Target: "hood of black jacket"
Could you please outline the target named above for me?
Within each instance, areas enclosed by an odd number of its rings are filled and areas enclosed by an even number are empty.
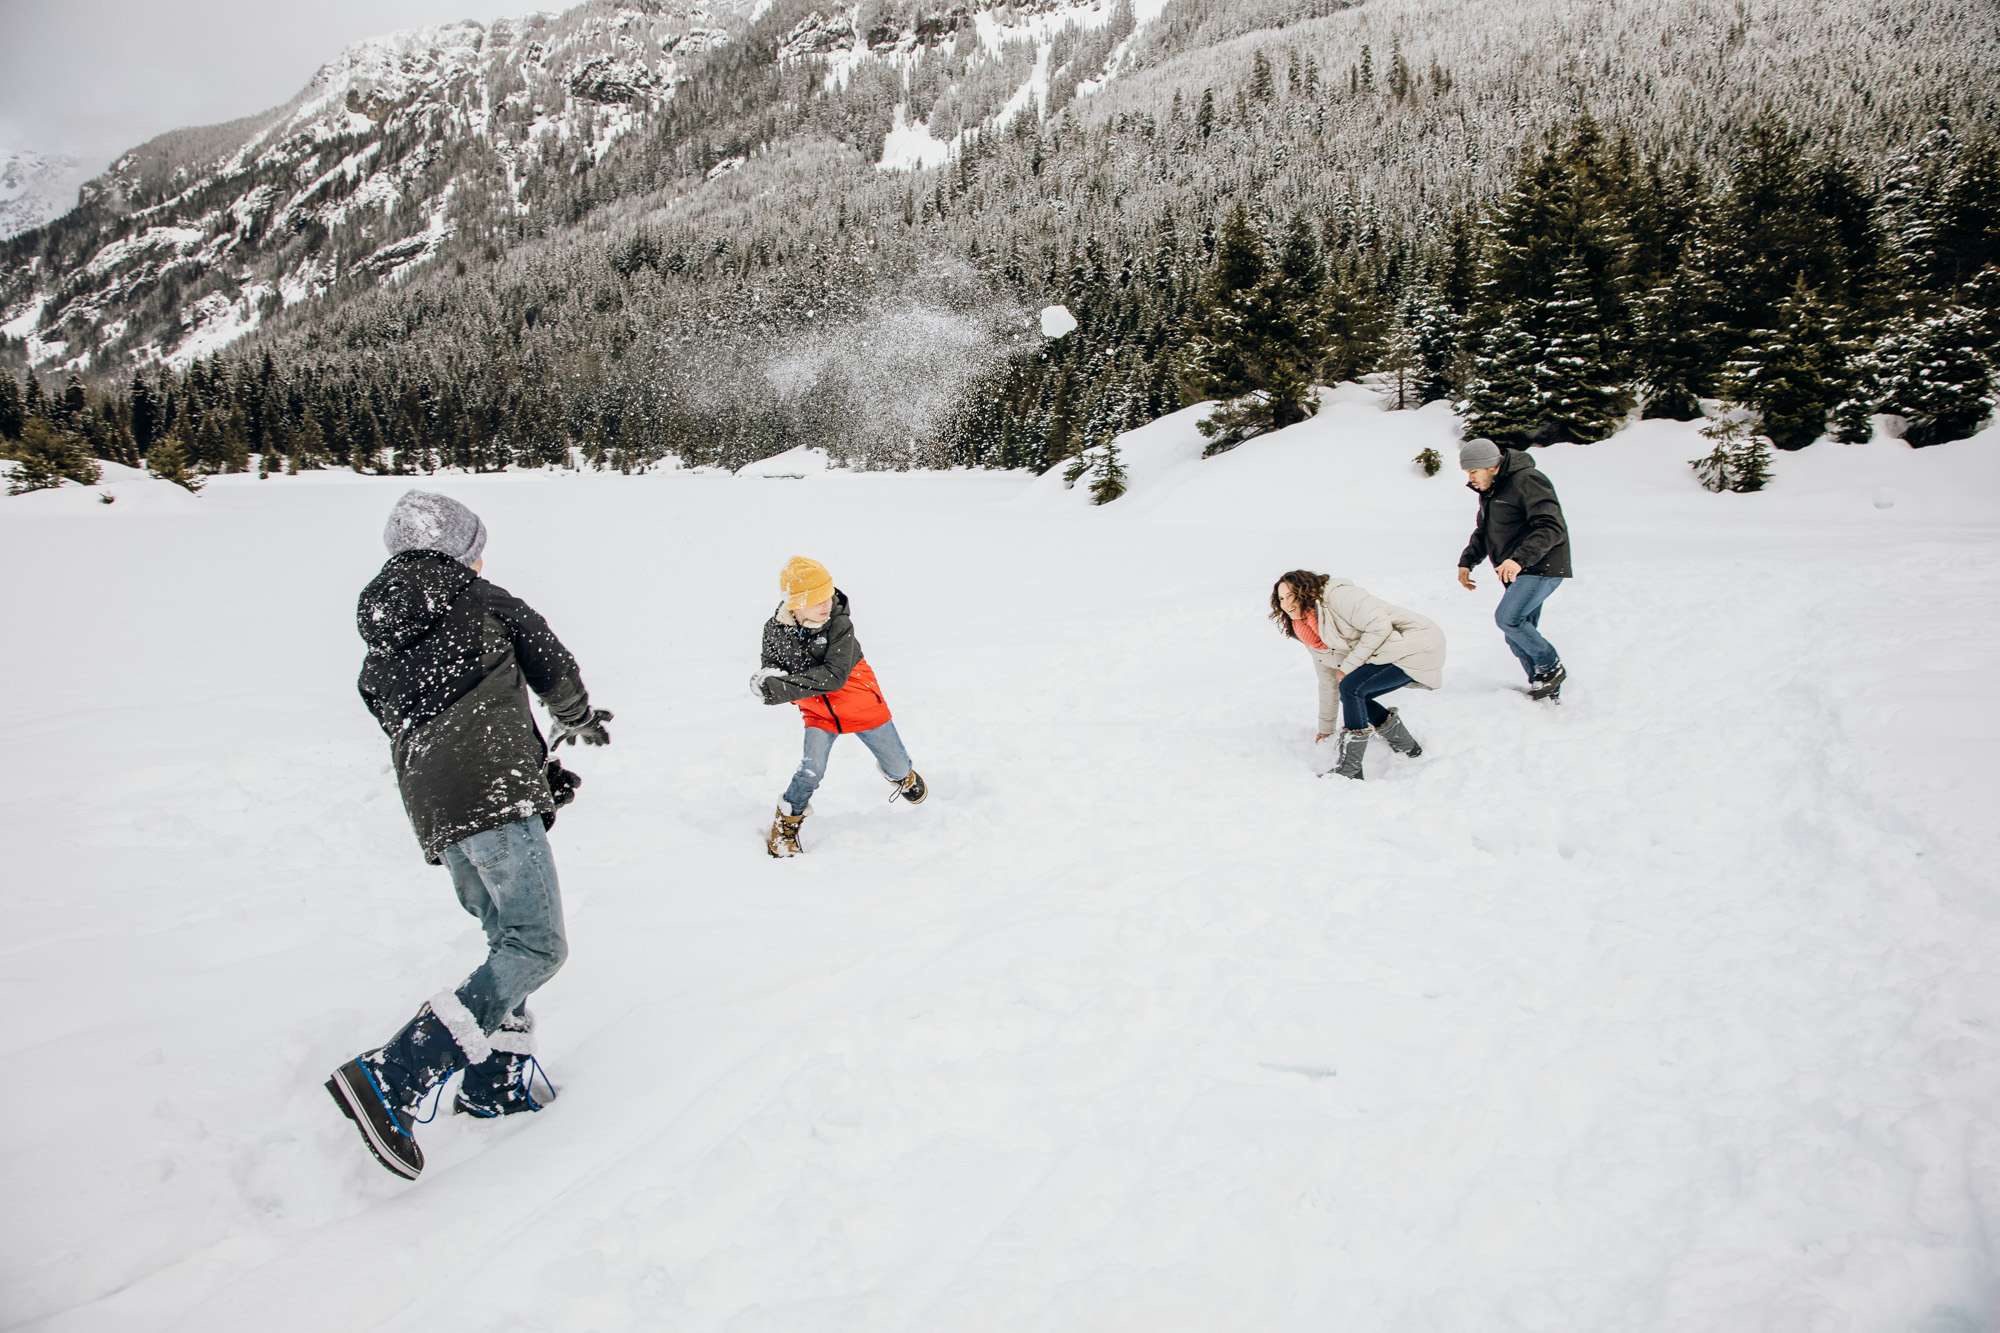
[[[397,653],[430,633],[477,576],[469,567],[446,555],[431,551],[411,551],[392,556],[362,592],[357,605],[357,629],[372,654]]]

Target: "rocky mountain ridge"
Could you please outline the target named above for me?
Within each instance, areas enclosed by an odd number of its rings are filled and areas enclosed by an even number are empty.
[[[535,206],[525,178],[549,164],[591,163],[672,96],[689,63],[739,34],[756,6],[747,0],[624,4],[594,0],[563,13],[483,24],[466,22],[400,32],[356,43],[322,68],[294,100],[270,112],[223,125],[176,131],[131,150],[82,187],[78,208],[0,249],[0,332],[19,341],[29,364],[82,367],[120,360],[184,363],[226,345],[274,311],[324,293],[344,276],[385,282],[432,257],[455,226],[453,206],[468,189],[499,191],[501,211],[524,215]]]

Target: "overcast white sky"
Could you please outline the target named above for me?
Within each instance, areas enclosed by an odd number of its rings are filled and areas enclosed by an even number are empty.
[[[0,0],[0,148],[71,153],[104,164],[120,152],[172,128],[230,120],[287,102],[322,64],[351,42],[390,31],[469,18],[481,21],[567,7],[566,0],[195,0]]]

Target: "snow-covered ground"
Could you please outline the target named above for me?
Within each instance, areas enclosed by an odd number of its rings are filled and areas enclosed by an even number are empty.
[[[1539,452],[1568,506],[1578,570],[1543,621],[1574,674],[1560,710],[1529,703],[1490,616],[1498,584],[1462,592],[1452,576],[1474,503],[1452,471],[1425,480],[1409,459],[1453,434],[1441,411],[1385,415],[1348,389],[1314,422],[1205,462],[1183,416],[1126,442],[1132,494],[1099,510],[1054,479],[992,474],[516,475],[435,479],[488,521],[487,575],[543,610],[577,654],[616,743],[572,760],[588,782],[555,830],[573,954],[535,1004],[561,1102],[537,1118],[424,1126],[428,1171],[408,1186],[372,1162],[320,1082],[481,956],[477,930],[415,848],[354,680],[361,652],[350,618],[400,482],[338,474],[219,480],[184,504],[121,473],[118,504],[78,488],[0,501],[5,597],[4,1137],[0,1139],[0,1323],[45,1330],[1332,1330],[1966,1330],[2000,1319],[2000,864],[1992,757],[2000,731],[2000,433],[1920,453],[1890,442],[1781,457],[1767,494],[1710,496],[1693,485],[1691,428],[1647,423],[1601,445]],[[798,718],[744,692],[780,564],[801,553],[831,565],[933,797],[892,807],[857,742],[840,743],[797,861],[768,860],[759,840],[798,752]],[[1426,749],[1414,762],[1374,749],[1366,784],[1316,779],[1310,664],[1262,618],[1273,576],[1298,565],[1339,573],[1438,620],[1450,638],[1445,690],[1395,697]]]

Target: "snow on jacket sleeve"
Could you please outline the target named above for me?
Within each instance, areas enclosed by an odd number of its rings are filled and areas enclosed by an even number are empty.
[[[523,601],[488,582],[482,588],[486,608],[502,626],[513,645],[526,682],[559,722],[567,726],[579,725],[590,718],[589,702],[578,664],[541,615]]]
[[[1566,538],[1566,526],[1552,482],[1537,468],[1520,472],[1517,484],[1524,511],[1525,533],[1505,556],[1516,561],[1524,570],[1534,567],[1559,542]]]
[[[1349,673],[1370,662],[1396,629],[1389,605],[1354,585],[1337,583],[1328,587],[1324,604],[1336,615],[1359,631],[1359,636],[1336,670]]]
[[[819,660],[785,676],[768,679],[763,686],[766,698],[776,703],[795,703],[809,697],[831,693],[843,687],[862,655],[850,616],[836,615],[827,622],[822,632],[826,640],[825,649]]]

